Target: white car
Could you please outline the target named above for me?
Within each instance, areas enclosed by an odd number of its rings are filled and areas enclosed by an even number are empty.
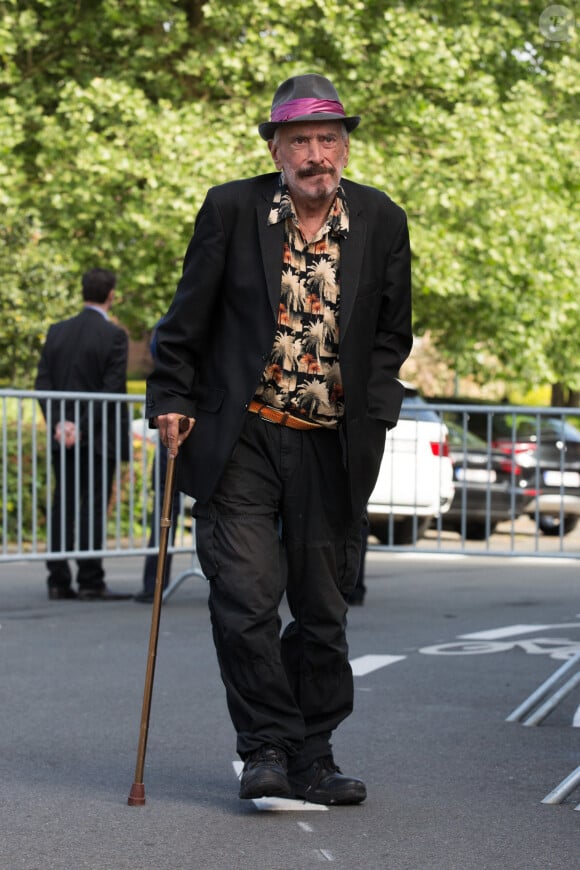
[[[144,442],[150,444],[157,444],[158,436],[158,430],[149,428],[149,422],[148,418],[135,418],[131,424],[131,433],[134,442]]]
[[[453,466],[449,451],[447,428],[440,417],[419,395],[416,389],[406,384],[399,423],[387,435],[385,450],[377,482],[367,507],[371,532],[381,543],[410,544],[422,537],[434,518],[449,510],[454,496]]]

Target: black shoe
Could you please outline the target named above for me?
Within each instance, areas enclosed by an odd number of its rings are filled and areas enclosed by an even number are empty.
[[[133,594],[120,593],[114,592],[105,585],[93,588],[90,587],[80,588],[78,595],[79,600],[84,601],[114,601],[129,600],[133,598]]]
[[[358,804],[366,799],[366,786],[361,780],[343,775],[330,755],[315,760],[311,766],[304,771],[289,773],[289,779],[294,797],[302,798],[308,802],[329,805],[339,805]]]
[[[244,767],[241,778],[239,797],[243,799],[255,799],[263,797],[291,797],[292,791],[287,776],[287,755],[277,747],[267,744],[252,752],[245,760]]]
[[[141,591],[134,596],[133,600],[137,602],[151,604],[154,600],[154,593],[144,592],[146,591]]]
[[[49,600],[68,600],[75,599],[78,597],[76,592],[69,586],[61,586],[53,585],[48,587],[48,596]]]

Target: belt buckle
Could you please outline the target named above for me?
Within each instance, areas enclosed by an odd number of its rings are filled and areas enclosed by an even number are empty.
[[[262,407],[258,412],[258,416],[260,419],[273,425],[277,425],[286,426],[289,418],[291,416],[289,412],[284,412],[277,409],[264,403]],[[265,416],[262,416],[262,412],[267,409],[272,410],[275,414],[279,413],[281,416],[280,420],[269,419]]]
[[[264,422],[269,423],[273,425],[277,425],[275,421],[268,418],[262,415],[262,412],[266,410],[269,406],[263,403],[257,413],[258,418]],[[274,410],[276,409],[271,409]]]

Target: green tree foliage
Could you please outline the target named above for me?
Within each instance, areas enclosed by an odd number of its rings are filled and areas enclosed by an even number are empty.
[[[0,377],[27,385],[46,323],[71,312],[82,270],[97,263],[119,270],[121,301],[115,313],[136,335],[153,325],[172,297],[195,216],[208,185],[271,169],[271,160],[255,126],[267,118],[274,87],[289,75],[309,71],[325,73],[336,83],[349,113],[360,113],[364,120],[352,138],[350,178],[382,188],[408,210],[413,243],[416,333],[430,332],[457,372],[487,380],[497,377],[523,385],[558,383],[580,390],[578,343],[580,317],[575,278],[579,229],[575,162],[579,70],[574,32],[568,41],[547,40],[538,23],[546,2],[435,1],[397,3],[378,0],[229,0],[4,0],[0,36],[0,231],[3,244],[1,297],[8,316],[0,325],[1,343],[14,349],[9,358],[0,360]]]

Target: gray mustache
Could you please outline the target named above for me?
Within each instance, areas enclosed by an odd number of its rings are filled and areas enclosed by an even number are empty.
[[[297,173],[299,177],[303,178],[310,177],[327,174],[333,176],[335,175],[335,171],[333,168],[317,166],[306,168],[301,170]]]

